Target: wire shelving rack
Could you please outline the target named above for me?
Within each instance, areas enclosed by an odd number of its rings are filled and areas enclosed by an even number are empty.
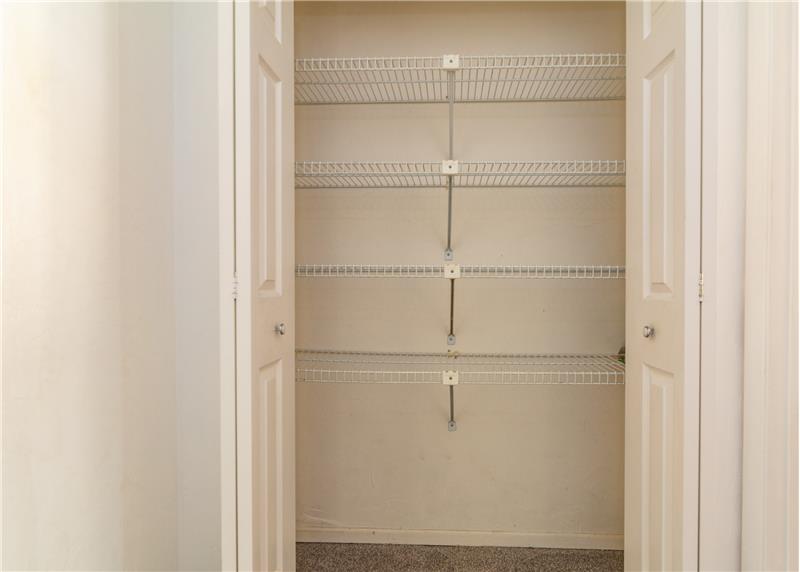
[[[409,384],[447,384],[443,379],[447,373],[458,372],[457,384],[484,385],[624,385],[624,364],[620,355],[591,354],[587,355],[569,354],[539,354],[419,353],[396,353],[298,350],[296,354],[296,378],[298,382],[316,383]]]
[[[460,278],[530,279],[621,279],[625,277],[625,267],[609,265],[582,265],[564,266],[542,265],[459,265]],[[296,266],[296,277],[338,278],[451,278],[447,271],[455,265],[390,265],[324,264],[300,264]]]
[[[426,103],[447,103],[451,92],[453,102],[535,102],[620,100],[625,96],[625,55],[618,53],[600,54],[498,55],[492,56],[385,57],[321,58],[297,59],[295,65],[295,102],[300,105],[315,104]],[[452,89],[449,93],[448,82]]]
[[[304,105],[447,103],[449,116],[449,146],[447,159],[439,162],[298,162],[295,166],[296,189],[378,189],[447,188],[447,241],[443,260],[452,262],[453,192],[454,188],[625,187],[625,161],[605,160],[529,161],[457,161],[454,156],[454,108],[456,103],[613,101],[625,98],[625,55],[620,53],[499,56],[380,57],[298,59],[295,64],[295,104]],[[295,380],[306,383],[448,384],[451,413],[447,429],[455,431],[454,386],[460,384],[516,385],[620,385],[624,383],[624,358],[615,355],[528,354],[393,353],[298,350]],[[537,279],[625,279],[625,266],[456,265],[447,263],[440,265],[297,264],[296,276],[316,278],[448,278],[450,290],[448,346],[455,345],[454,319],[455,281],[464,278]]]
[[[295,185],[297,189],[332,188],[352,189],[405,188],[446,188],[451,177],[453,188],[536,187],[625,187],[625,162],[614,160],[589,160],[585,161],[458,161],[457,174],[449,175],[441,162],[298,162],[295,166]]]

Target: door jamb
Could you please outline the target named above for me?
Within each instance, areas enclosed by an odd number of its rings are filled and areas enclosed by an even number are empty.
[[[218,55],[217,61],[218,103],[219,230],[220,354],[220,500],[221,570],[238,570],[237,507],[236,403],[236,303],[237,293],[235,244],[235,121],[234,98],[235,89],[234,74],[234,2],[227,0],[219,3],[217,9],[217,33]]]
[[[797,76],[793,77],[794,99],[776,103],[775,95],[788,93],[778,83],[786,69],[797,69],[798,10],[792,19],[776,13],[787,6],[779,4],[725,4],[704,2],[703,224],[704,288],[702,343],[700,569],[797,569],[797,196],[792,204],[791,189],[797,189],[797,168],[777,159],[784,152],[797,159]],[[785,550],[770,550],[765,538],[786,538]],[[775,423],[775,401],[787,403],[781,423]],[[772,28],[781,22],[792,27],[779,40]],[[788,370],[772,370],[777,355],[787,358]],[[784,131],[782,140],[777,134],[786,125],[794,126],[793,140]],[[777,216],[791,211],[793,224]]]
[[[740,569],[741,507],[741,443],[744,318],[744,238],[745,189],[746,41],[746,4],[703,2],[702,127],[702,194],[701,249],[702,253],[701,316],[700,454],[698,550],[699,570],[731,570]]]
[[[221,515],[221,566],[223,570],[237,570],[236,505],[236,450],[235,295],[234,170],[233,153],[234,117],[232,80],[234,71],[233,52],[233,2],[224,0],[218,6],[218,35],[219,173],[220,250],[219,259],[220,281],[220,355]],[[713,418],[718,419],[723,415],[740,415],[735,406],[735,395],[729,395],[723,411],[718,403],[714,404],[709,393],[714,374],[707,372],[709,336],[718,336],[717,322],[709,316],[706,305],[703,312],[703,383],[700,415],[705,428],[701,438],[710,445],[702,446],[701,501],[702,512],[701,532],[725,519],[713,510],[712,490],[702,485],[722,473],[730,475],[722,461],[712,457],[706,452],[715,438],[722,436],[710,432],[706,425]],[[716,198],[715,185],[705,184],[703,196],[703,249],[710,248],[708,233],[712,228],[710,217],[715,216],[715,209],[709,207],[709,201]],[[730,556],[703,533],[700,548],[701,557],[711,554]],[[752,532],[744,529],[741,538],[742,555],[749,555],[759,542]],[[704,269],[706,304],[719,292],[706,264]],[[742,481],[743,496],[748,499],[764,492],[752,478]],[[744,425],[744,440],[751,439],[759,427]],[[703,45],[705,62],[711,50],[719,50],[719,45]],[[704,178],[711,164],[704,154],[703,165]],[[753,407],[744,402],[745,415],[754,415]],[[705,100],[703,122],[706,129],[706,114],[711,101]],[[745,458],[743,469],[746,474],[750,464]],[[705,18],[709,16],[708,3],[704,3]],[[798,26],[795,21],[794,34],[796,39]],[[748,235],[748,243],[758,238]],[[795,346],[793,354],[795,364],[797,355]],[[704,71],[703,82],[707,85],[707,78]],[[794,448],[798,444],[795,435]]]
[[[796,570],[798,565],[798,325],[798,234],[798,165],[798,8],[795,3],[748,3],[747,26],[747,160],[745,250],[743,447],[742,454],[742,570],[782,569]]]

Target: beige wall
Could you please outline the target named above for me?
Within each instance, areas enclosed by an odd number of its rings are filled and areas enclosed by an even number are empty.
[[[619,387],[456,387],[457,433],[447,432],[447,389],[411,386],[300,385],[297,389],[297,513],[300,539],[352,539],[430,542],[461,542],[621,547],[623,507],[623,390]],[[625,16],[623,4],[456,3],[366,4],[299,4],[296,15],[296,57],[624,52]],[[624,264],[624,191],[620,189],[474,190],[456,190],[454,202],[454,246],[457,262],[464,264]],[[615,353],[624,342],[624,281],[485,281],[456,283],[456,332],[460,351]],[[442,191],[317,191],[297,192],[297,263],[441,264],[445,238],[446,196]],[[438,281],[298,279],[297,284],[298,348],[392,351],[446,351],[448,289]],[[456,105],[455,157],[462,160],[624,159],[624,102]],[[447,154],[447,108],[440,105],[297,107],[297,160],[440,160]]]
[[[219,568],[219,464],[217,384],[216,90],[215,10],[196,4],[66,4],[10,5],[4,11],[3,151],[3,365],[3,542],[2,565],[7,569],[194,569]]]
[[[126,464],[123,438],[127,413],[124,405],[121,268],[122,238],[120,233],[118,67],[120,52],[116,7],[99,5],[81,7],[7,6],[4,27],[3,314],[3,566],[8,569],[119,569],[123,564],[125,507],[122,501]]]

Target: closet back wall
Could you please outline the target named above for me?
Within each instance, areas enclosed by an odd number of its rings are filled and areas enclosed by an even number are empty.
[[[298,540],[313,540],[622,548],[624,386],[456,386],[455,392],[457,432],[447,432],[448,390],[440,386],[299,383],[297,389],[297,494]],[[295,57],[424,56],[626,52],[624,3],[301,3],[296,4]],[[625,264],[625,201],[623,188],[523,189],[458,189],[454,191],[454,261],[461,264]],[[624,341],[624,280],[490,280],[456,281],[456,350],[476,352],[572,353],[616,353]],[[447,189],[349,190],[297,190],[297,264],[442,264],[446,238]],[[297,283],[297,348],[384,351],[447,351],[449,291],[446,279],[324,279],[298,278]],[[454,156],[460,160],[624,160],[624,101],[607,102],[456,104]],[[296,160],[365,161],[440,161],[448,154],[448,112],[446,104],[296,106]]]

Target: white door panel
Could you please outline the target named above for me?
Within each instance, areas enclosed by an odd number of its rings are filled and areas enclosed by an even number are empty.
[[[699,400],[699,322],[700,106],[700,4],[677,2],[629,2],[627,18],[627,183],[626,402],[625,563],[626,570],[688,570],[697,568]],[[645,337],[645,326],[653,332]]]
[[[236,253],[239,288],[237,312],[237,547],[239,570],[293,570],[295,566],[294,465],[294,276],[293,75],[292,2],[285,2],[235,3],[236,163]]]

